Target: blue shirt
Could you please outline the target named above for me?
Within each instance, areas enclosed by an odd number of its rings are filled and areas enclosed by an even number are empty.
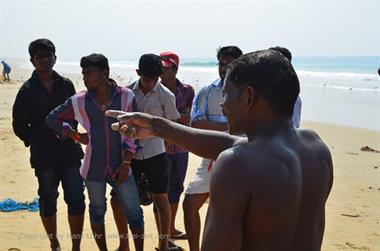
[[[220,102],[222,98],[222,91],[223,83],[219,78],[212,83],[208,86],[201,89],[194,99],[190,116],[190,124],[200,120],[207,120],[212,122],[223,123],[227,123],[227,117],[223,115],[222,109],[220,105]]]

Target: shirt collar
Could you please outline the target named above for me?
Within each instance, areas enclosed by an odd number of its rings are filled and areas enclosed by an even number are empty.
[[[137,83],[133,86],[133,90],[141,90],[142,92],[142,88],[140,86],[140,79],[139,79],[135,82]],[[158,81],[152,89],[151,91],[156,92],[157,92],[157,90],[160,84],[159,81]]]
[[[119,95],[121,92],[121,87],[117,85],[116,81],[110,78],[109,79],[109,80],[111,84],[112,90],[113,92],[117,92]]]
[[[177,87],[179,89],[183,89],[186,87],[184,85],[180,80],[176,79]]]
[[[218,79],[214,81],[211,85],[212,85],[218,88],[219,89],[221,89],[223,86],[223,81],[220,79]]]
[[[110,78],[107,80],[109,80],[111,88],[111,93],[112,97],[115,93],[117,94],[121,94],[121,87],[117,85],[116,81]],[[95,95],[95,91],[87,91],[87,93],[89,93],[94,96]]]
[[[33,83],[35,83],[39,82],[39,79],[38,74],[36,70],[34,70],[32,74],[32,75],[31,79]],[[62,76],[60,76],[57,72],[53,71],[53,82],[55,83],[62,80]]]

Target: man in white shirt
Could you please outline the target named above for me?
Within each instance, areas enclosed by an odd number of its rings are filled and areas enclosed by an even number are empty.
[[[159,236],[159,250],[168,250],[168,243],[170,223],[170,209],[167,192],[168,186],[168,175],[165,144],[163,139],[158,137],[152,137],[152,138],[140,140],[139,144],[144,147],[134,155],[131,164],[134,175],[137,181],[143,172],[147,178],[149,183],[149,187],[154,202],[156,220]],[[176,108],[175,97],[173,93],[163,85],[158,82],[159,77],[163,72],[161,59],[158,55],[150,54],[143,54],[139,61],[139,69],[136,70],[140,78],[129,87],[134,91],[137,111],[147,113],[174,121],[180,118],[180,115]]]

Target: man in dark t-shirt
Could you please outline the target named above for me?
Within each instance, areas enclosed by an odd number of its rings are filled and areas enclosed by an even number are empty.
[[[53,67],[56,61],[55,48],[52,42],[47,39],[37,39],[29,45],[30,60],[35,69],[30,79],[21,86],[13,106],[13,129],[16,135],[23,141],[25,146],[30,148],[30,162],[38,181],[38,187],[40,214],[42,221],[50,242],[51,250],[60,250],[60,245],[57,237],[56,218],[58,191],[58,186],[61,181],[64,193],[64,199],[68,207],[68,218],[72,236],[73,250],[80,250],[80,245],[85,207],[83,181],[79,173],[83,151],[78,143],[70,139],[57,137],[55,133],[45,123],[45,118],[48,113],[75,93],[75,89],[72,82],[68,79],[64,78],[54,71]],[[77,128],[77,123],[73,121],[67,121],[73,128]]]

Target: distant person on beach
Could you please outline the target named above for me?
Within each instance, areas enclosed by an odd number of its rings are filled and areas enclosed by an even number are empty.
[[[50,242],[51,250],[57,251],[61,250],[57,235],[57,223],[56,219],[58,191],[58,186],[61,181],[64,194],[64,199],[68,208],[68,219],[72,236],[72,250],[80,250],[80,245],[85,209],[83,180],[80,175],[79,170],[83,156],[83,152],[80,145],[71,139],[62,139],[57,137],[54,131],[45,124],[45,117],[54,108],[64,102],[75,93],[74,85],[70,80],[61,76],[53,70],[56,59],[54,43],[47,39],[38,39],[30,43],[29,48],[30,60],[35,69],[30,79],[21,86],[13,106],[13,129],[16,135],[23,141],[25,146],[30,148],[30,161],[38,181],[39,209],[41,219]],[[76,130],[78,124],[73,120],[67,120],[66,123]]]
[[[158,137],[153,137],[148,139],[144,139],[139,142],[144,147],[134,155],[132,161],[132,171],[138,181],[144,173],[149,183],[149,190],[152,194],[156,222],[158,233],[159,244],[158,249],[161,251],[165,251],[169,250],[169,244],[171,216],[170,207],[168,199],[168,169],[165,144],[163,139]],[[176,108],[176,103],[174,94],[167,88],[159,82],[159,77],[163,72],[161,57],[154,54],[145,54],[140,57],[137,72],[139,79],[130,86],[135,95],[136,107],[137,111],[145,112],[155,116],[162,117],[171,120],[176,121],[181,117]]]
[[[183,185],[188,165],[188,159],[189,155],[188,150],[170,142],[166,143],[166,149],[168,166],[169,180],[168,196],[171,212],[170,237],[173,239],[187,239],[186,234],[180,231],[175,228],[175,220],[181,193],[185,190]],[[176,96],[176,107],[181,116],[178,120],[178,122],[184,125],[189,125],[191,108],[194,95],[194,89],[190,85],[182,83],[176,76],[178,71],[179,63],[179,58],[177,54],[167,51],[160,54],[162,60],[163,72],[160,76],[161,82],[164,85]]]
[[[235,59],[242,55],[242,51],[237,46],[226,46],[218,49],[217,54],[219,78],[209,85],[200,90],[194,99],[190,119],[190,125],[195,128],[219,131],[228,131],[227,119],[222,110],[220,104],[222,97],[223,84],[226,73],[227,66]],[[210,172],[213,164],[212,160],[204,158],[197,170],[192,180],[189,184],[185,193],[185,198],[183,204],[185,225],[190,251],[199,251],[200,242],[199,244],[201,226],[199,210],[209,197],[210,181]],[[207,145],[207,140],[204,144]]]
[[[132,156],[138,149],[134,141],[122,136],[118,133],[111,130],[110,126],[116,120],[105,116],[104,112],[108,109],[119,109],[125,111],[133,111],[134,94],[129,88],[118,86],[116,82],[109,78],[109,67],[108,60],[103,54],[92,54],[81,58],[81,63],[83,78],[87,91],[82,91],[72,97],[49,113],[46,119],[47,124],[60,136],[77,140],[86,145],[86,154],[80,171],[86,185],[90,202],[89,209],[91,226],[98,248],[102,251],[107,250],[104,220],[106,209],[106,187],[107,183],[112,186],[113,190],[121,204],[122,212],[126,217],[122,217],[126,224],[127,220],[134,236],[136,250],[143,251],[143,240],[144,228],[143,213],[139,203],[139,199],[135,181],[130,167]],[[86,130],[87,134],[80,134],[63,121],[76,119]],[[118,250],[123,251],[129,250],[128,237],[123,231],[124,236],[120,236],[120,245]]]
[[[302,101],[299,95],[298,96],[294,106],[294,109],[292,117],[293,125],[297,128],[301,127],[300,126],[301,115],[302,105]],[[291,63],[292,59],[292,55],[290,51],[286,48],[278,46],[274,47],[268,48],[277,51],[278,51],[284,55]]]
[[[11,72],[11,68],[9,64],[4,61],[1,61],[1,62],[3,66],[3,77],[4,81],[10,81],[9,73]]]
[[[114,130],[118,130],[124,135],[139,138],[157,136],[185,147],[197,155],[216,160],[211,177],[210,200],[202,244],[202,250],[207,251],[242,250],[321,250],[325,223],[325,205],[333,183],[333,166],[330,152],[328,148],[314,131],[294,128],[291,118],[296,100],[299,93],[299,83],[297,75],[290,62],[279,52],[272,50],[264,50],[243,55],[231,63],[228,68],[223,91],[222,108],[228,119],[229,130],[233,133],[245,133],[248,138],[242,138],[225,133],[194,129],[157,117],[140,113],[128,113],[116,111],[106,111],[107,116],[117,117],[121,122],[112,125]]]

